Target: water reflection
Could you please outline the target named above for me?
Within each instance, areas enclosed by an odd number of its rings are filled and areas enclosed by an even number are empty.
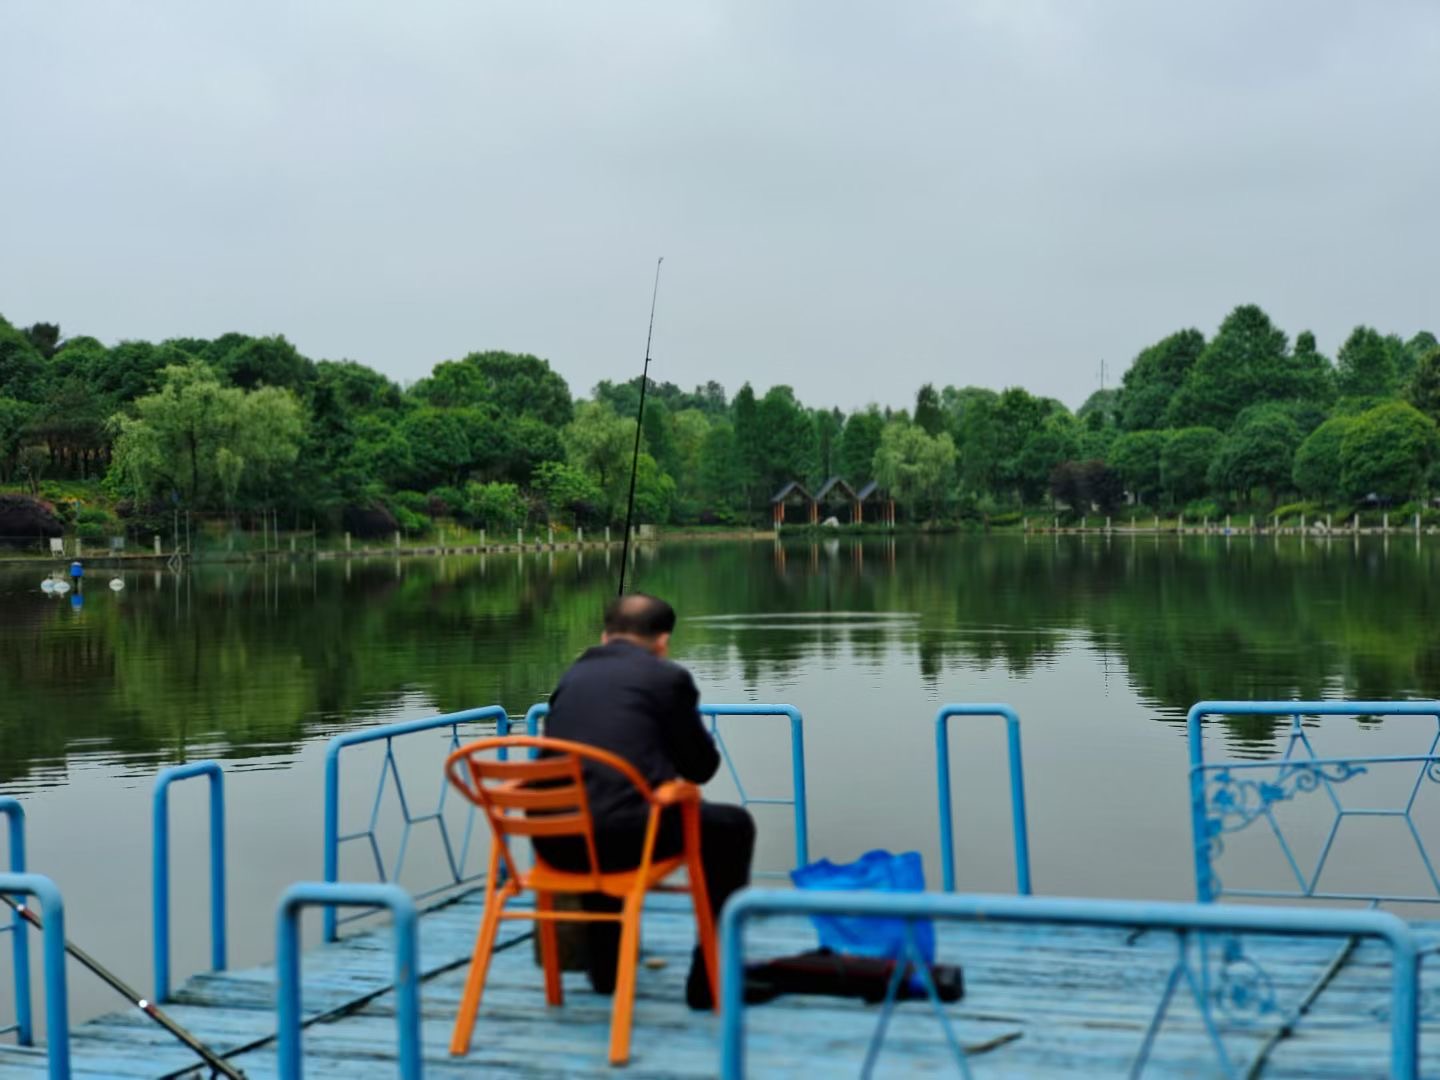
[[[1197,698],[1400,697],[1440,692],[1440,631],[1429,619],[1436,546],[1416,538],[1202,536],[1110,537],[888,538],[637,547],[635,584],[674,599],[685,620],[676,647],[710,677],[769,697],[817,664],[856,664],[872,672],[876,686],[917,677],[932,689],[955,675],[1000,669],[1021,682],[1079,649],[1111,679],[1124,679],[1148,715],[1174,725]],[[149,569],[124,572],[124,591],[92,588],[81,607],[42,592],[32,567],[0,575],[0,780],[10,788],[57,782],[67,756],[78,751],[142,764],[183,757],[199,743],[231,758],[284,755],[339,726],[396,714],[417,697],[444,711],[496,701],[516,710],[545,695],[566,663],[594,637],[598,610],[615,586],[610,555],[534,551],[516,555],[214,566],[180,574]],[[1268,748],[1275,736],[1270,720],[1245,720],[1228,729],[1235,750]]]

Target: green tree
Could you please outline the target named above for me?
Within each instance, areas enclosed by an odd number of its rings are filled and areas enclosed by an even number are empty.
[[[636,467],[635,506],[635,523],[665,524],[672,519],[676,488],[673,478],[661,469],[650,454],[641,452]]]
[[[811,417],[815,432],[816,466],[813,478],[822,483],[839,472],[841,464],[841,440],[845,416],[837,409],[817,409],[812,411]]]
[[[885,426],[885,422],[878,409],[873,406],[866,410],[853,413],[848,417],[841,433],[838,459],[839,473],[854,486],[859,487],[873,478],[873,462]]]
[[[956,393],[951,402],[951,412],[959,457],[959,483],[962,491],[975,496],[987,494],[995,489],[999,467],[1000,441],[996,418],[999,396],[992,391],[967,388]]]
[[[926,511],[933,519],[943,513],[946,500],[953,489],[957,456],[953,441],[947,432],[932,436],[916,425],[897,420],[885,426],[874,460],[875,479],[892,493],[897,501],[916,512]]]
[[[45,365],[44,359],[25,334],[0,317],[0,396],[31,402],[38,401],[41,394]]]
[[[55,355],[59,348],[61,340],[61,330],[58,324],[40,322],[24,329],[23,333],[42,358],[48,361]]]
[[[1230,431],[1223,438],[1206,474],[1213,491],[1237,494],[1247,500],[1255,488],[1264,487],[1271,493],[1273,506],[1277,492],[1289,486],[1292,480],[1294,454],[1301,441],[1300,431],[1286,408],[1273,404],[1263,404],[1244,410]]]
[[[467,410],[430,408],[424,407],[405,415],[399,426],[399,432],[409,447],[413,468],[410,481],[411,486],[423,490],[442,484],[458,486],[465,482],[471,470],[474,457],[470,435],[471,426],[478,421],[478,417],[467,416]]]
[[[533,482],[535,490],[545,501],[549,513],[565,515],[572,525],[579,525],[586,521],[594,519],[604,503],[604,494],[597,483],[585,472],[576,466],[565,462],[547,460],[536,469]]]
[[[1073,447],[1053,445],[1053,438],[1035,442],[1028,458],[1023,456],[1025,449],[1037,437],[1053,406],[1044,399],[1033,396],[1022,388],[1012,387],[1001,392],[993,410],[995,476],[997,485],[1007,491],[1020,493],[1023,500],[1030,501],[1039,497],[1047,486],[1049,473],[1055,464],[1073,457]]]
[[[1208,470],[1223,440],[1221,432],[1211,427],[1195,426],[1169,432],[1161,457],[1161,485],[1172,505],[1178,506],[1206,494]]]
[[[528,507],[518,486],[513,484],[492,482],[487,483],[471,482],[465,488],[468,515],[474,523],[480,527],[498,531],[515,529],[523,524],[528,514]]]
[[[528,415],[554,428],[562,427],[572,419],[573,405],[568,386],[560,375],[551,369],[548,361],[529,354],[518,354],[501,351],[472,352],[459,361],[447,361],[435,366],[430,377],[415,384],[411,394],[430,404],[445,407],[490,407],[504,421]]]
[[[1355,418],[1348,416],[1335,416],[1324,422],[1306,437],[1295,452],[1292,477],[1296,489],[1305,497],[1329,501],[1340,497],[1342,471],[1341,450],[1344,439],[1355,422]]]
[[[301,391],[313,376],[313,364],[306,358],[281,334],[269,337],[247,338],[225,352],[216,365],[233,385],[249,391],[262,386],[281,387]]]
[[[1419,362],[1406,390],[1406,397],[1410,404],[1433,420],[1440,420],[1440,347],[1433,347]]]
[[[673,475],[681,471],[678,452],[674,439],[670,410],[664,401],[647,402],[643,420],[643,447],[654,459],[662,470]]]
[[[772,493],[792,479],[805,480],[815,475],[817,461],[815,430],[808,412],[798,401],[792,389],[787,386],[774,386],[759,400],[757,412],[761,435],[761,474],[767,493]]]
[[[748,516],[770,496],[762,490],[767,483],[766,450],[758,399],[748,381],[741,387],[732,404],[733,425],[739,473],[742,482],[741,503]]]
[[[709,517],[715,520],[728,521],[733,513],[745,500],[745,479],[733,428],[728,421],[718,420],[706,434],[698,466],[698,488],[702,520]]]
[[[1205,346],[1204,336],[1196,329],[1188,329],[1173,334],[1141,351],[1123,377],[1117,403],[1119,427],[1127,431],[1158,429],[1163,425],[1170,403],[1190,372]]]
[[[1037,503],[1046,492],[1051,474],[1058,464],[1075,458],[1079,449],[1078,426],[1072,416],[1060,409],[1049,412],[1037,427],[1030,431],[1014,461],[1013,470],[1016,485],[1025,503]]]
[[[927,383],[920,387],[917,395],[914,413],[914,424],[927,434],[933,436],[939,434],[947,428],[940,398],[933,384]]]
[[[623,515],[628,491],[636,422],[620,418],[608,404],[597,402],[583,402],[575,410],[574,418],[563,431],[562,438],[569,462],[590,477],[604,496],[603,509],[609,521]]]
[[[1357,398],[1382,398],[1392,396],[1397,388],[1398,373],[1396,369],[1394,350],[1378,332],[1364,325],[1355,328],[1337,354],[1337,384],[1341,396]]]
[[[1137,501],[1152,506],[1162,490],[1161,459],[1169,437],[1165,431],[1134,431],[1121,434],[1113,444],[1110,461],[1128,490],[1134,495]]]
[[[1214,339],[1204,348],[1167,411],[1167,423],[1172,426],[1209,426],[1227,430],[1242,410],[1256,404],[1274,401],[1325,400],[1330,392],[1325,371],[1317,354],[1309,353],[1297,358],[1288,351],[1286,336],[1258,306],[1246,305],[1236,308],[1222,324]]]
[[[33,405],[12,398],[0,397],[0,481],[8,482],[14,479],[20,450],[23,444],[24,434],[33,410]]]
[[[361,364],[347,361],[320,361],[315,366],[315,379],[311,389],[312,395],[325,391],[332,396],[338,406],[345,414],[363,414],[398,411],[403,405],[402,391],[393,381]]]
[[[265,498],[281,490],[285,470],[295,463],[301,441],[303,412],[291,392],[271,387],[249,392],[222,385],[214,371],[201,362],[165,369],[159,391],[136,400],[131,414],[118,414],[114,421],[116,434],[109,480],[117,490],[141,502],[175,496],[185,506],[200,509],[230,509],[246,496]]]
[[[1427,473],[1435,458],[1437,446],[1436,423],[1408,404],[1399,401],[1382,404],[1358,416],[1341,441],[1341,487],[1350,498],[1359,499],[1371,494],[1403,500],[1416,497],[1423,492]]]

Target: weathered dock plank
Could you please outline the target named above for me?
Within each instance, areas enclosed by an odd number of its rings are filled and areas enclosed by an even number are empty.
[[[972,1059],[979,1077],[1123,1076],[1137,1050],[1177,951],[1171,934],[954,922],[940,926],[940,958],[965,965],[967,996],[946,1010],[961,1041],[971,1048],[1001,1042]],[[514,946],[496,955],[470,1056],[450,1059],[447,1044],[481,907],[474,893],[421,919],[423,1043],[428,1077],[613,1075],[606,1062],[610,1001],[592,993],[582,975],[565,976],[566,1005],[547,1009],[529,943],[510,933]],[[372,931],[311,951],[304,960],[306,1017],[344,1013],[309,1025],[304,1032],[307,1077],[394,1076],[396,1042],[386,934]],[[1272,1049],[1263,1076],[1341,1078],[1384,1076],[1388,1060],[1388,964],[1383,948],[1363,942],[1330,984],[1295,1033]],[[715,1076],[718,1066],[718,1020],[683,1005],[683,985],[694,928],[687,910],[662,899],[646,917],[644,951],[665,964],[639,972],[632,1062],[624,1075],[640,1078]],[[838,999],[787,997],[746,1011],[749,1057],[754,1075],[812,1078],[818,1066],[835,1076],[858,1071],[879,1013],[878,1007]],[[232,1060],[256,1080],[276,1075],[273,971],[264,968],[193,977],[170,1008],[178,1020],[220,1051],[239,1052]],[[72,1033],[75,1075],[83,1077],[164,1077],[195,1065],[194,1058],[134,1011],[102,1016]],[[937,1024],[924,1002],[900,1007],[890,1027],[877,1076],[948,1075],[953,1071]],[[1333,940],[1246,937],[1246,951],[1263,966],[1282,1009],[1303,997],[1339,948]],[[1198,1012],[1185,995],[1177,998],[1151,1056],[1153,1076],[1214,1076],[1218,1070]],[[757,921],[746,940],[754,958],[792,953],[812,946],[814,936],[801,920]],[[1272,1014],[1249,1028],[1225,1024],[1226,1051],[1242,1066],[1263,1046],[1280,1018]],[[44,1052],[0,1049],[0,1074],[18,1077],[43,1075]],[[1424,1072],[1440,1076],[1439,1016],[1425,1025]],[[1440,994],[1439,974],[1426,978],[1426,989]]]

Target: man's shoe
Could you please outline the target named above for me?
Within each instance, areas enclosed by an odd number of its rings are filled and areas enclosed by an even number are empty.
[[[712,995],[704,961],[701,951],[697,947],[692,955],[692,961],[686,983],[686,1003],[692,1010],[703,1011],[713,1010],[715,1003]]]

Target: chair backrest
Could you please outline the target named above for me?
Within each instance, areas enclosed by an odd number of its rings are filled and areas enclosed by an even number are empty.
[[[615,770],[625,777],[647,801],[652,801],[652,790],[647,782],[629,762],[607,751],[573,741],[534,736],[510,736],[477,740],[453,751],[446,760],[446,775],[450,782],[485,813],[508,873],[519,879],[519,872],[508,846],[509,836],[576,839],[583,843],[590,874],[598,873],[599,866],[594,839],[594,826],[585,789],[583,765],[587,761]],[[536,748],[548,756],[508,760],[489,757],[494,751]]]

